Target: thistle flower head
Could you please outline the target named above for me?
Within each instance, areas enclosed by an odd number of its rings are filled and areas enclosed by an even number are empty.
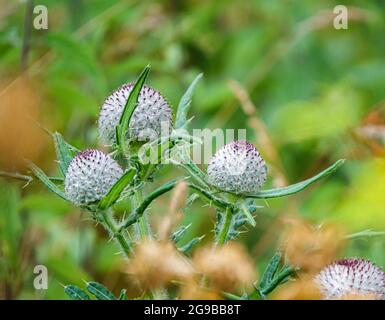
[[[348,295],[364,295],[373,296],[377,299],[385,299],[385,274],[383,270],[372,263],[371,261],[357,258],[348,258],[339,260],[324,268],[315,278],[317,284],[319,285],[325,299],[340,299]]]
[[[143,86],[138,98],[138,104],[130,119],[129,128],[129,133],[130,139],[137,141],[151,141],[163,134],[169,134],[172,124],[172,110],[165,98],[157,91],[147,86]],[[116,142],[116,127],[119,123],[123,110],[133,86],[131,82],[122,86],[116,90],[105,99],[101,109],[98,122],[99,130],[99,134],[102,141],[108,144],[112,144]]]
[[[246,141],[235,141],[226,145],[215,153],[215,154],[211,159],[207,170],[209,183],[222,190],[238,194],[245,194],[254,193],[259,190],[266,180],[267,174],[267,168],[265,162],[260,155],[257,149],[250,143]]]
[[[88,149],[77,154],[70,163],[65,179],[65,192],[68,199],[76,205],[88,205],[103,198],[111,188],[119,179],[123,175],[123,171],[119,164],[108,155],[100,151],[93,149]]]

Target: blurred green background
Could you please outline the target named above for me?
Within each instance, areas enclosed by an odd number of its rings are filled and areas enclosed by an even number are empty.
[[[385,4],[383,0],[352,1],[310,0],[209,1],[205,0],[141,1],[90,0],[38,1],[48,7],[49,23],[48,30],[28,30],[27,2],[0,0],[0,109],[0,170],[27,172],[15,157],[29,157],[52,175],[57,174],[53,146],[42,128],[61,132],[69,142],[80,149],[97,145],[96,121],[99,108],[107,94],[124,82],[133,81],[145,65],[150,63],[152,68],[148,83],[162,92],[174,108],[188,85],[200,71],[205,74],[195,93],[191,113],[194,117],[192,128],[247,128],[248,139],[256,144],[272,169],[268,186],[300,181],[325,168],[339,158],[347,158],[347,162],[337,173],[295,196],[261,203],[266,207],[258,211],[257,227],[242,235],[241,239],[248,247],[261,270],[277,246],[283,227],[279,217],[283,215],[298,215],[315,223],[333,221],[342,224],[348,233],[369,229],[380,231],[385,229]],[[97,280],[118,293],[126,284],[116,247],[88,216],[51,194],[36,182],[24,187],[24,183],[0,178],[0,299],[52,299],[65,298],[62,284],[84,285],[84,280]],[[211,241],[214,216],[213,210],[197,200],[186,212],[186,222],[194,223],[186,240],[194,236],[206,234],[204,241]],[[376,237],[369,239],[358,239],[348,243],[344,255],[370,258],[381,266],[385,267],[385,238]],[[338,4],[348,5],[349,23],[347,31],[333,29],[333,7]],[[33,286],[33,267],[39,263],[48,267],[49,290],[35,290]],[[155,218],[166,212],[169,198],[167,194],[152,206],[151,211]],[[24,108],[27,102],[32,104],[31,128],[17,121],[20,114],[30,114]],[[166,166],[160,174],[159,180],[165,180],[179,173]],[[256,112],[246,108],[252,103]],[[267,130],[261,131],[261,120]]]

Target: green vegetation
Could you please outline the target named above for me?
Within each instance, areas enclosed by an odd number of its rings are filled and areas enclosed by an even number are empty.
[[[181,97],[198,74],[205,74],[196,84],[191,104],[187,95],[184,101],[191,117],[190,128],[247,128],[247,138],[259,149],[269,168],[269,178],[264,189],[282,187],[311,178],[343,158],[346,163],[325,179],[290,197],[264,200],[263,193],[259,197],[255,228],[244,226],[249,232],[240,234],[240,240],[248,249],[262,274],[279,245],[287,219],[294,217],[308,220],[315,224],[329,222],[342,226],[351,237],[340,256],[358,256],[370,259],[380,266],[385,267],[385,110],[384,90],[385,76],[385,15],[381,1],[348,1],[350,20],[348,30],[335,30],[330,16],[338,0],[284,2],[279,0],[263,1],[103,1],[61,1],[45,0],[49,15],[49,30],[31,30],[27,52],[27,68],[21,76],[21,55],[24,47],[25,3],[0,1],[0,75],[0,101],[14,101],[17,111],[20,96],[37,95],[37,113],[27,119],[43,133],[38,146],[22,131],[19,138],[36,147],[36,153],[21,153],[46,172],[32,165],[32,171],[60,195],[59,179],[76,151],[66,145],[60,134],[54,134],[55,145],[43,131],[60,132],[70,144],[79,150],[92,146],[98,148],[97,115],[104,98],[121,84],[135,80],[144,66],[151,64],[151,74],[145,82],[161,92],[176,112]],[[141,292],[130,283],[122,272],[117,248],[102,228],[91,220],[89,215],[47,190],[37,180],[29,181],[30,170],[22,166],[12,167],[16,162],[4,141],[17,136],[4,124],[16,121],[13,117],[5,118],[0,109],[0,170],[15,173],[18,181],[6,175],[0,179],[0,299],[54,299],[67,298],[65,291],[88,298],[87,289],[94,297],[101,294],[92,289],[102,283],[108,295],[115,298],[125,289],[128,298],[137,297]],[[185,212],[182,224],[188,226],[178,247],[188,246],[199,237],[202,244],[213,242],[215,210],[201,201],[191,198]],[[49,273],[48,290],[34,290],[33,285],[33,267],[38,264],[46,265]],[[168,212],[170,196],[165,193],[151,204],[151,217],[154,222]],[[183,173],[170,164],[158,172],[152,191]],[[130,204],[121,200],[113,207],[122,221]],[[176,117],[178,125],[187,119],[183,112]],[[65,160],[57,167],[55,151]],[[267,293],[272,276],[261,288]],[[15,89],[15,83],[26,80],[21,88]],[[106,198],[107,207],[114,202]]]

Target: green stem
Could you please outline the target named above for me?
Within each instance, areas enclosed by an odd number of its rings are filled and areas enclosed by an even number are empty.
[[[157,166],[163,163],[164,152],[165,153],[170,151],[174,145],[173,141],[169,140],[165,140],[167,141],[165,142],[160,141],[160,144],[157,145],[157,149],[156,150],[157,154],[157,158],[155,163],[149,163],[145,165],[142,165],[141,179],[144,181],[148,180],[151,175],[154,171]],[[153,152],[153,148],[152,150],[150,147],[149,152]]]
[[[127,228],[133,224],[137,222],[140,217],[151,203],[153,200],[165,193],[171,190],[178,182],[184,180],[179,178],[171,181],[163,185],[149,194],[140,204],[134,203],[135,210],[134,211],[121,225],[118,230],[118,232],[122,231],[122,230]]]
[[[112,212],[110,211],[104,211],[100,212],[101,222],[104,227],[109,233],[117,242],[121,248],[123,252],[126,257],[129,257],[131,251],[131,247],[128,241],[122,233],[118,232],[118,229],[114,220],[112,216]]]
[[[232,218],[232,209],[228,207],[227,207],[225,211],[225,215],[222,228],[219,233],[217,243],[215,244],[219,245],[217,246],[222,245],[227,241],[228,233],[230,229]]]
[[[23,175],[19,173],[15,172],[16,173],[0,171],[0,177],[3,177],[17,179],[27,181],[27,183],[30,183],[33,179],[33,177],[25,175]],[[51,178],[50,180],[52,180]]]
[[[211,192],[191,183],[188,183],[189,187],[194,190],[198,193],[204,198],[211,204],[211,203],[218,207],[219,208],[225,209],[228,208],[232,208],[233,206],[232,204],[223,200],[219,198],[214,196]]]
[[[189,159],[189,161],[187,164],[183,164],[182,167],[199,183],[205,188],[210,189],[209,185],[205,182],[205,177],[204,175],[196,165]]]
[[[171,181],[163,185],[149,194],[146,198],[139,203],[140,197],[136,196],[133,200],[133,206],[135,209],[133,213],[124,221],[118,229],[118,233],[135,223],[139,221],[144,212],[154,199],[169,191],[182,179],[178,178]],[[212,195],[210,192],[202,188],[191,183],[188,183],[189,187],[198,193],[209,203],[214,205],[219,208],[224,209],[229,208],[233,208],[232,204]]]
[[[264,301],[266,298],[266,296],[260,292],[260,290],[256,287],[255,287],[253,292],[252,293],[248,295],[248,300],[260,300],[262,298]]]
[[[148,219],[148,217],[145,211],[143,211],[143,212],[138,218],[138,222],[140,238],[143,239],[147,238],[151,239],[152,237]],[[135,201],[138,206],[142,203],[143,199],[141,190],[138,190],[135,194]]]

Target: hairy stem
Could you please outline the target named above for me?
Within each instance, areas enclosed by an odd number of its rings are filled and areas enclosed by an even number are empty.
[[[34,5],[34,1],[32,0],[27,1],[27,6],[25,14],[24,25],[24,31],[22,49],[21,59],[21,63],[22,71],[25,71],[28,67],[28,58],[30,50],[31,39],[32,29],[33,28],[32,24]]]
[[[193,184],[194,183],[189,183],[188,186],[199,194],[206,200],[211,204],[214,204],[216,207],[224,209],[228,208],[232,208],[233,206],[231,203],[227,202],[222,199],[215,196],[209,191],[198,186]]]
[[[141,215],[138,218],[138,223],[140,238],[143,239],[147,238],[151,239],[152,237],[148,219],[148,217],[145,211],[143,211]],[[139,190],[135,193],[135,202],[139,207],[143,200],[142,192],[143,191]]]
[[[223,224],[218,236],[218,239],[216,244],[219,246],[225,244],[226,240],[227,240],[229,231],[230,229],[232,218],[232,209],[229,207],[227,207],[225,211],[225,214]]]
[[[205,180],[205,177],[203,173],[189,158],[189,162],[186,164],[184,164],[182,165],[185,170],[188,171],[193,178],[204,187],[208,189],[209,189],[209,187]]]
[[[135,210],[120,226],[117,232],[121,232],[122,230],[127,228],[137,222],[154,199],[171,190],[178,182],[182,180],[181,178],[177,178],[163,185],[149,194],[140,204],[134,203]],[[216,206],[216,207],[224,209],[228,207],[232,208],[232,204],[225,201],[214,196],[208,191],[189,182],[189,187],[201,195],[207,202]]]
[[[131,246],[126,238],[122,233],[118,232],[117,233],[118,229],[116,223],[113,218],[111,210],[107,211],[105,210],[100,213],[101,223],[108,232],[117,242],[121,248],[123,252],[126,257],[129,257],[131,250]]]

